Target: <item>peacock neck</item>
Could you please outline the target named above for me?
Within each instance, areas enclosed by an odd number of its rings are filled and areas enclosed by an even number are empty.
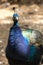
[[[17,23],[16,26],[19,26],[19,23]]]
[[[14,26],[19,26],[19,25],[18,21],[14,21],[13,27]]]

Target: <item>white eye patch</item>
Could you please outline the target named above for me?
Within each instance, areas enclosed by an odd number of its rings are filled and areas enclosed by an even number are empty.
[[[20,18],[16,17],[17,20]]]

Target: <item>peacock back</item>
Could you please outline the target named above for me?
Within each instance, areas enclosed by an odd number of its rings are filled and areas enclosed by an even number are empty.
[[[41,32],[37,31],[39,30],[29,29],[24,29],[26,30],[22,30],[22,35],[29,40],[30,40],[31,43],[40,43],[41,39],[42,39],[42,35]]]

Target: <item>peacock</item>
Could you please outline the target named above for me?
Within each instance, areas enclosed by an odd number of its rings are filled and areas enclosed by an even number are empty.
[[[21,29],[18,23],[19,17],[19,15],[17,13],[13,15],[13,21],[14,21],[13,25],[10,29],[9,34],[8,43],[6,49],[6,56],[9,62],[11,59],[10,65],[11,65],[11,61],[13,64],[15,59],[16,60],[20,62],[21,61],[25,62],[29,64],[34,64],[32,65],[37,64],[38,65],[41,58],[42,52],[42,48],[41,43],[40,45],[42,35],[39,31],[31,29]],[[38,47],[37,45],[38,43]]]

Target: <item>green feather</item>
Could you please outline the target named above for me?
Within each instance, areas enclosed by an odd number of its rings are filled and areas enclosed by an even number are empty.
[[[22,29],[22,35],[26,38],[32,42],[30,43],[35,43],[39,42],[40,44],[42,37],[41,31],[40,33],[39,31],[32,29],[26,29],[28,30]]]
[[[27,30],[23,30],[22,33],[23,36],[29,40],[32,33],[31,31]]]

